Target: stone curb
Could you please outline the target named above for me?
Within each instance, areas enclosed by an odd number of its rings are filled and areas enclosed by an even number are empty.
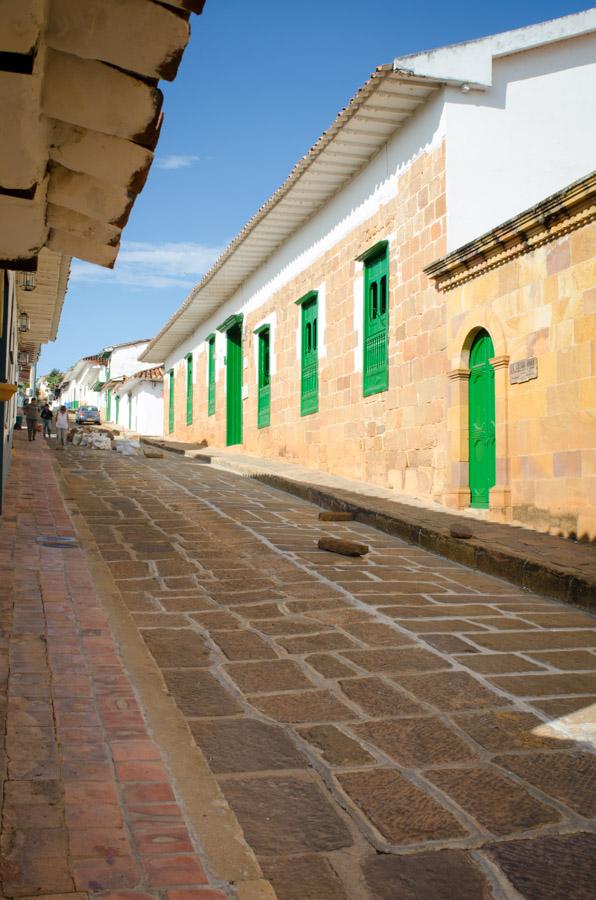
[[[510,582],[528,590],[596,612],[596,579],[574,568],[567,568],[548,563],[542,559],[518,553],[511,547],[485,541],[477,536],[463,540],[450,535],[451,521],[444,524],[422,525],[403,514],[391,514],[376,507],[374,501],[347,492],[317,487],[280,475],[260,471],[253,466],[240,467],[222,457],[193,449],[186,451],[176,448],[171,449],[197,461],[211,464],[248,477],[326,509],[351,513],[357,521],[461,564]],[[159,449],[170,450],[165,442],[160,442]],[[458,517],[446,511],[445,515],[451,520]],[[143,443],[158,445],[157,442],[143,439]],[[464,525],[475,528],[467,518]]]

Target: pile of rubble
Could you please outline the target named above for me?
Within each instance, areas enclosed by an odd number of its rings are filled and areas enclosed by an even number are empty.
[[[70,429],[67,436],[67,441],[80,448],[87,448],[97,450],[113,450],[127,456],[138,455],[140,451],[140,442],[137,440],[128,440],[120,438],[114,438],[107,429],[77,426]]]
[[[112,450],[112,441],[108,432],[102,429],[95,430],[95,429],[75,427],[68,432],[67,439],[74,446],[87,447],[100,450]]]

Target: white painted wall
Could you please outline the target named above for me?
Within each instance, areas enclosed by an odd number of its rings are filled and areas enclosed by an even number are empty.
[[[447,160],[447,234],[449,251],[459,247],[592,171],[596,165],[596,35],[590,35],[497,59],[493,63],[493,85],[485,92],[474,91],[464,94],[456,88],[448,88],[446,94]]]
[[[123,375],[128,376],[132,375],[139,371],[150,368],[156,364],[152,363],[147,363],[139,361],[139,356],[148,345],[148,341],[141,342],[114,349],[111,354],[110,363],[110,377],[115,378]]]
[[[122,386],[112,397],[112,420],[126,431],[130,431],[149,436],[163,436],[163,381],[154,382],[143,380],[138,380]],[[120,397],[118,421],[115,421],[115,395]],[[130,426],[129,430],[129,402],[131,406]]]
[[[136,383],[132,388],[133,408],[133,429],[142,435],[163,436],[163,381],[153,382],[144,380]]]

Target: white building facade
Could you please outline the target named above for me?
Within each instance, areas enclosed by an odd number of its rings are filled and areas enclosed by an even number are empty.
[[[112,404],[114,386],[118,384],[124,379],[150,366],[146,363],[140,362],[139,357],[149,344],[148,339],[144,339],[110,346],[102,349],[98,354],[80,359],[65,374],[62,384],[60,402],[69,408],[75,410],[82,406],[97,406],[103,421],[115,422],[115,410]]]
[[[114,384],[112,395],[113,413],[113,422],[126,430],[146,436],[163,436],[163,367],[154,367],[142,370]]]

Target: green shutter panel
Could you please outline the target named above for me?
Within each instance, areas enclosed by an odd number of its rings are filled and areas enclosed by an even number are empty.
[[[215,414],[216,401],[215,382],[215,336],[213,335],[208,340],[208,415],[212,415]]]
[[[187,374],[186,383],[186,424],[188,425],[192,424],[193,418],[193,358],[191,353],[186,358],[187,365],[186,376]]]
[[[109,423],[111,420],[111,398],[112,392],[108,389],[106,393],[106,419]]]
[[[301,415],[308,415],[317,412],[319,407],[318,402],[318,301],[316,297],[301,306],[302,349],[301,370]]]
[[[172,368],[169,372],[169,394],[168,417],[168,429],[171,434],[174,430],[174,371]]]
[[[270,332],[268,328],[258,333],[258,428],[263,428],[270,425]]]
[[[388,324],[389,320],[388,301],[388,251],[384,249],[381,254],[365,261],[364,286],[364,349],[363,372],[363,395],[368,396],[388,389]]]

